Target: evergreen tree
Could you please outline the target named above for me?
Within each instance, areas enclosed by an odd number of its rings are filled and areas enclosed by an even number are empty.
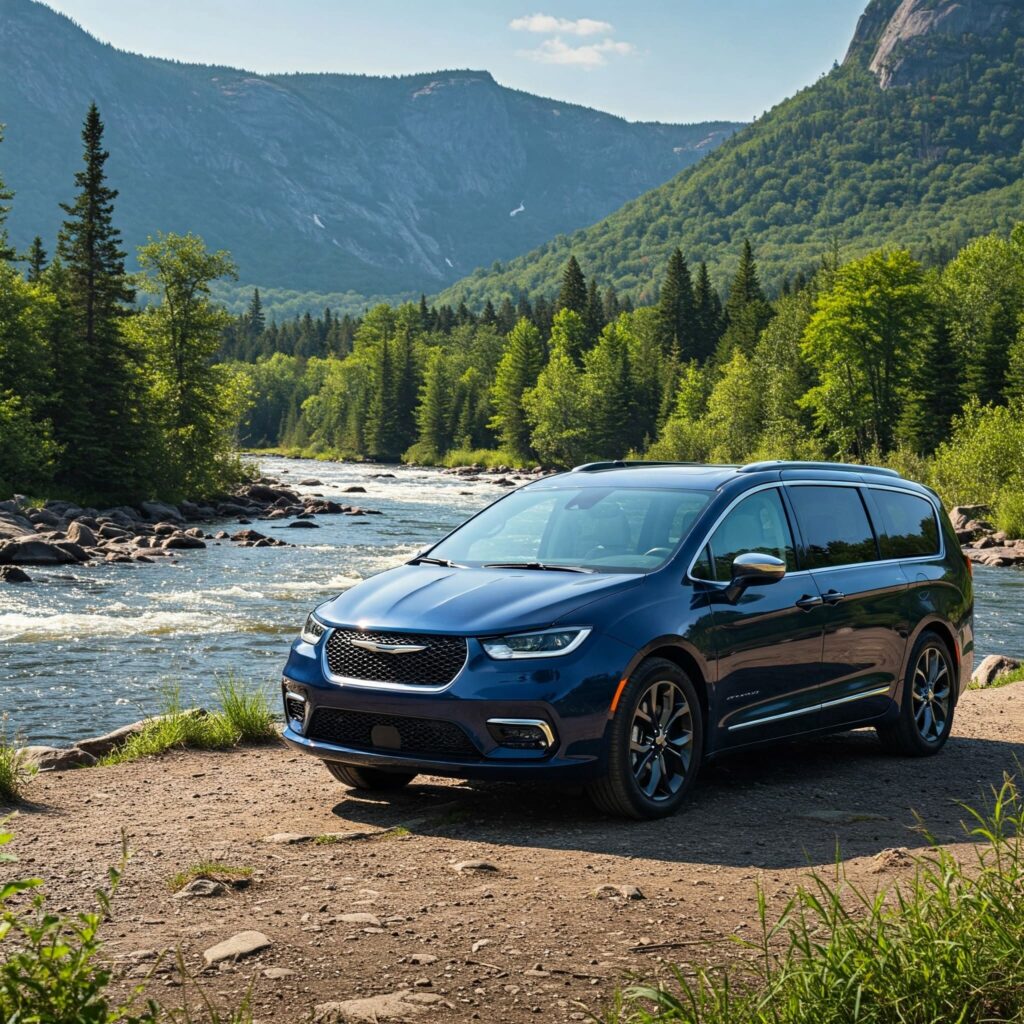
[[[719,298],[711,282],[706,262],[701,262],[694,287],[694,321],[693,342],[691,346],[691,356],[701,362],[708,360],[715,352],[720,336],[721,306]]]
[[[613,285],[609,285],[605,291],[602,301],[603,303],[603,316],[605,324],[611,323],[617,319],[621,310],[616,290]]]
[[[41,237],[36,235],[27,254],[28,269],[27,278],[30,283],[39,283],[47,264],[47,253],[43,247]]]
[[[502,334],[507,335],[515,325],[517,317],[516,310],[508,296],[505,296],[499,309],[497,315],[497,325]]]
[[[254,288],[246,316],[246,321],[249,337],[254,340],[258,339],[265,329],[266,325],[259,288]]]
[[[16,259],[16,252],[8,243],[6,224],[6,220],[10,212],[10,203],[13,198],[13,193],[6,186],[2,177],[0,177],[0,263],[10,262]],[[3,125],[0,123],[0,144],[3,140]]]
[[[961,380],[960,361],[951,339],[948,323],[945,317],[937,317],[933,326],[919,337],[914,355],[900,428],[900,438],[919,454],[930,455],[942,440],[948,438],[953,419],[960,411]]]
[[[561,310],[555,315],[550,334],[550,348],[553,352],[555,347],[561,345],[577,365],[582,365],[583,356],[587,348],[587,326],[583,316],[567,308]]]
[[[516,305],[516,321],[525,319],[534,323],[534,311],[531,305],[529,298],[525,293],[521,293],[518,298]]]
[[[524,460],[531,455],[530,435],[531,428],[523,409],[523,394],[535,385],[543,364],[543,352],[539,332],[534,325],[523,319],[518,322],[509,336],[508,344],[497,369],[491,395],[494,412],[490,425],[497,435],[502,448],[519,460]]]
[[[545,345],[550,335],[554,313],[552,305],[544,296],[538,296],[535,301],[532,321],[539,331],[542,341]]]
[[[416,436],[416,408],[420,384],[413,329],[415,314],[411,305],[403,309],[404,316],[400,323],[395,345],[395,417],[396,453],[403,451],[412,444]]]
[[[583,392],[581,371],[563,342],[553,342],[551,355],[547,365],[538,377],[536,386],[523,395],[522,404],[531,427],[531,444],[543,460],[562,466],[569,466],[579,463],[586,457],[587,441],[585,422],[586,407]],[[559,315],[576,315],[566,308]]]
[[[588,453],[600,458],[617,458],[625,454],[639,439],[635,437],[634,395],[628,347],[624,333],[613,323],[604,328],[597,343],[584,357],[584,377],[582,383],[585,401]]]
[[[765,296],[761,287],[755,259],[750,241],[745,239],[738,267],[731,285],[725,307],[725,316],[731,320],[738,316],[746,307],[755,302],[765,302]]]
[[[661,287],[658,308],[659,332],[663,351],[667,353],[673,346],[687,358],[695,355],[695,300],[690,271],[681,250],[676,248],[669,259],[664,280]]]
[[[443,349],[431,349],[427,360],[417,413],[418,439],[416,459],[438,463],[451,446],[452,390],[448,372],[448,359]]]
[[[374,376],[372,396],[367,414],[366,442],[371,455],[385,458],[397,456],[403,449],[396,430],[397,408],[395,378],[391,349],[388,338],[384,337],[378,349]]]
[[[724,310],[725,329],[715,353],[720,366],[731,360],[734,349],[739,348],[751,355],[761,332],[771,320],[773,310],[765,297],[760,284],[756,263],[749,241],[745,241],[739,264],[731,286]]]
[[[597,341],[607,322],[605,318],[603,301],[596,281],[593,277],[589,283],[585,321],[587,340],[586,348],[591,348]]]
[[[125,270],[120,233],[113,223],[113,205],[118,193],[107,186],[104,167],[109,155],[102,147],[103,126],[96,104],[90,105],[82,131],[84,168],[74,175],[78,193],[73,203],[61,204],[66,216],[58,241],[58,254],[66,273],[66,302],[71,324],[60,340],[64,348],[53,352],[55,365],[61,369],[59,404],[53,419],[58,439],[65,447],[58,475],[61,483],[87,494],[132,497],[146,488],[148,430],[141,404],[142,388],[138,370],[138,354],[132,350],[121,328],[135,294]]]
[[[561,287],[555,306],[556,313],[566,309],[570,310],[585,318],[588,304],[588,294],[586,281],[576,257],[571,255],[563,271]]]
[[[479,318],[479,322],[486,325],[493,325],[497,323],[497,313],[491,300],[488,297],[483,310]]]
[[[484,377],[476,366],[470,366],[462,375],[456,384],[455,395],[454,437],[457,445],[470,450],[491,445],[494,438],[487,426],[491,415],[488,391]]]

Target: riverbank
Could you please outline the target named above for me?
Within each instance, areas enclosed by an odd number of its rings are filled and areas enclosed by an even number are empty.
[[[850,879],[871,889],[909,876],[908,850],[921,853],[925,845],[913,813],[918,812],[939,840],[966,855],[957,800],[977,805],[1014,765],[1024,741],[1024,710],[1019,685],[964,694],[951,741],[938,759],[894,760],[884,756],[870,732],[796,743],[706,767],[692,803],[680,816],[660,822],[626,823],[603,818],[577,793],[501,784],[466,784],[424,777],[395,797],[357,797],[332,780],[318,763],[275,746],[216,753],[185,752],[123,765],[40,775],[28,784],[29,803],[12,823],[20,869],[45,878],[53,906],[84,910],[119,852],[123,827],[134,854],[104,933],[121,993],[144,980],[170,1006],[181,997],[174,950],[220,1008],[237,1005],[251,986],[256,1020],[306,1021],[319,1005],[395,994],[396,1017],[434,1021],[581,1021],[633,973],[668,979],[670,963],[710,965],[745,955],[730,939],[754,936],[757,882],[764,886],[773,915],[814,866],[831,873],[837,841]],[[208,897],[175,891],[203,860],[226,864],[247,880],[234,886],[229,873]],[[208,967],[205,952],[243,931],[259,931],[269,944],[255,953]]]

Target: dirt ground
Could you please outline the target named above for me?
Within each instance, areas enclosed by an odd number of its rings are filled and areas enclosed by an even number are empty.
[[[13,822],[18,873],[45,877],[52,907],[67,911],[88,908],[109,864],[117,862],[123,829],[134,853],[104,936],[123,991],[150,973],[150,992],[167,1005],[181,1002],[183,989],[173,962],[175,949],[216,1004],[237,1004],[251,986],[256,1021],[306,1021],[321,1004],[399,993],[395,998],[320,1012],[323,1020],[556,1021],[588,1019],[584,1007],[599,1011],[623,979],[664,974],[668,963],[713,963],[738,954],[730,935],[755,935],[757,883],[777,909],[813,867],[831,867],[839,842],[850,878],[876,886],[911,870],[884,850],[927,845],[914,823],[916,810],[941,841],[962,842],[960,801],[978,802],[1024,754],[1024,689],[1023,685],[966,694],[958,709],[953,737],[940,757],[918,761],[888,759],[869,731],[782,746],[707,766],[687,810],[668,820],[637,824],[603,818],[579,794],[501,784],[463,784],[424,776],[398,796],[372,800],[352,795],[313,760],[275,746],[227,753],[182,753],[135,764],[39,776],[29,787],[29,801]],[[252,868],[252,885],[217,896],[175,899],[170,877],[204,859]],[[203,951],[246,929],[264,933],[271,946],[253,955],[207,968]],[[332,842],[268,842],[277,832],[317,836],[352,830],[371,834]],[[594,895],[601,885],[636,886],[643,899]],[[456,869],[455,864],[484,860],[498,870]]]

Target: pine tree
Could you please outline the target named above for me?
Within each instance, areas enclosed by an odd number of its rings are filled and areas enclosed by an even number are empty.
[[[706,262],[701,262],[694,287],[694,335],[690,354],[700,362],[704,362],[714,354],[720,335],[721,306],[717,293],[712,284]]]
[[[444,351],[438,347],[430,351],[427,361],[417,414],[419,458],[436,462],[442,458],[451,446],[452,390],[448,372],[448,360]]]
[[[621,310],[616,290],[613,285],[609,285],[605,291],[603,298],[603,315],[605,324],[611,323],[617,319]]]
[[[610,324],[603,331],[596,345],[585,354],[583,386],[586,410],[588,453],[600,458],[617,458],[625,454],[632,445],[634,418],[632,381],[630,363],[626,340],[615,324]]]
[[[525,416],[522,403],[524,393],[535,385],[543,364],[544,356],[539,332],[533,324],[524,319],[518,322],[509,336],[508,343],[497,369],[491,395],[494,413],[489,427],[497,433],[502,448],[518,459],[527,459],[531,453],[530,438],[531,428]]]
[[[900,427],[900,438],[921,455],[930,455],[940,442],[949,436],[952,420],[960,410],[960,362],[951,340],[948,324],[944,318],[937,318],[937,323],[919,341],[912,371],[909,378]]]
[[[749,240],[745,240],[738,267],[731,286],[725,306],[725,315],[731,319],[738,315],[751,303],[766,301],[760,282],[752,247]]]
[[[27,278],[30,283],[39,283],[47,264],[47,253],[43,247],[41,237],[36,235],[27,254],[28,269]]]
[[[401,453],[395,429],[396,415],[395,378],[391,350],[388,339],[384,337],[378,349],[373,384],[373,390],[367,415],[366,441],[370,454],[379,457],[393,457]]]
[[[585,322],[587,334],[587,349],[591,348],[597,341],[607,322],[605,318],[603,301],[596,280],[592,278],[588,287],[587,305],[585,317]]]
[[[694,355],[695,302],[690,271],[681,250],[676,248],[669,259],[664,280],[661,287],[658,308],[659,330],[663,351],[667,353],[673,344],[687,357]]]
[[[6,186],[2,177],[0,177],[0,262],[13,262],[16,257],[15,251],[8,243],[6,227],[6,220],[11,208],[10,203],[14,195]],[[0,144],[3,140],[3,125],[0,125]]]
[[[492,301],[488,298],[479,319],[479,323],[489,325],[494,325],[497,321],[497,313]]]
[[[1009,366],[1009,353],[1017,332],[1018,310],[1008,303],[999,302],[991,305],[970,350],[965,373],[964,386],[966,397],[976,396],[982,405],[1002,402]]]
[[[561,341],[553,342],[550,359],[538,378],[535,386],[523,395],[522,404],[531,427],[531,443],[542,459],[563,466],[571,466],[586,458],[587,442],[585,419],[586,409],[582,385],[582,374],[571,354]],[[577,315],[566,309],[561,311],[558,316]]]
[[[404,323],[400,323],[395,346],[395,382],[394,386],[395,400],[395,420],[396,454],[400,454],[415,441],[417,428],[416,419],[416,408],[420,384],[412,322],[407,315]]]
[[[763,293],[752,248],[748,240],[744,244],[739,264],[731,286],[724,310],[725,329],[720,339],[716,352],[717,363],[722,366],[730,361],[733,352],[738,348],[748,355],[752,353],[761,332],[771,319],[773,312]]]
[[[62,483],[83,493],[112,498],[137,496],[145,485],[148,436],[136,355],[120,329],[135,295],[125,269],[120,233],[113,223],[113,205],[118,193],[107,186],[104,166],[109,155],[102,147],[103,126],[96,104],[90,105],[82,131],[84,168],[74,175],[78,193],[73,203],[61,204],[66,216],[58,241],[58,255],[65,269],[67,310],[72,324],[61,340],[64,349],[54,351],[55,365],[60,368],[60,403],[54,418],[58,439],[66,447],[57,477]]]
[[[246,316],[246,321],[249,337],[254,341],[258,340],[264,330],[266,325],[259,288],[254,288]]]
[[[588,297],[586,281],[576,257],[571,255],[563,271],[561,287],[555,306],[555,312],[559,312],[564,309],[569,309],[582,317],[586,316]]]
[[[508,334],[514,326],[517,318],[515,309],[509,297],[505,296],[499,309],[497,315],[497,325],[502,334]]]

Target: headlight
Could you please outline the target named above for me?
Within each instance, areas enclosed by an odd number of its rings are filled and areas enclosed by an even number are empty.
[[[578,648],[591,632],[590,627],[572,627],[516,634],[481,640],[482,647],[490,657],[501,660],[529,658],[541,658],[565,655]]]
[[[317,619],[313,613],[309,613],[300,633],[300,638],[307,643],[315,645],[326,631],[326,627]]]

